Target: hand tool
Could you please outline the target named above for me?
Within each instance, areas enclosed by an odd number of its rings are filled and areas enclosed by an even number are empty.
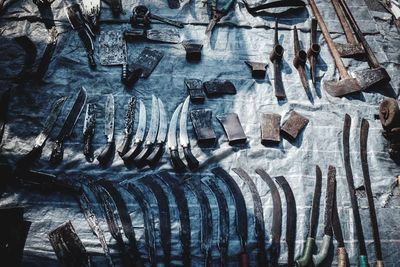
[[[256,6],[250,6],[250,5],[246,0],[242,0],[247,10],[250,14],[254,16],[271,15],[271,13],[278,15],[278,14],[283,15],[288,12],[293,11],[293,12],[298,9],[302,9],[305,8],[305,4],[303,1],[299,0],[287,0],[273,1],[266,3],[262,3]],[[267,9],[275,9],[273,8],[278,8],[280,12],[274,13],[276,12],[269,12],[265,10]],[[282,7],[287,7],[288,9],[281,11],[280,11]]]
[[[383,5],[393,16],[393,18],[394,22],[398,29],[400,29],[400,4],[398,1],[394,0],[385,0],[383,1]]]
[[[200,109],[196,110],[192,110],[190,114],[193,126],[193,128],[196,134],[198,144],[206,146],[214,144],[216,140],[216,136],[215,132],[213,128],[212,119],[212,110],[210,109]]]
[[[293,30],[294,38],[294,52],[295,56],[293,60],[293,64],[294,66],[297,70],[299,74],[301,82],[306,93],[311,102],[312,102],[312,97],[309,86],[307,76],[305,70],[306,63],[307,59],[307,54],[304,50],[300,48],[300,44],[298,36],[297,28],[295,25]]]
[[[278,33],[278,20],[275,20],[275,25],[274,44],[274,48],[269,57],[274,66],[274,85],[275,95],[279,101],[286,98],[285,90],[284,90],[281,71],[282,67],[282,60],[284,52],[284,48],[279,44]]]
[[[249,61],[245,61],[246,65],[250,67],[252,72],[252,77],[255,79],[262,79],[264,78],[266,73],[266,69],[268,65],[268,63],[258,62]]]
[[[179,172],[184,170],[186,167],[182,160],[180,158],[178,147],[176,131],[177,131],[178,117],[182,107],[183,103],[182,103],[178,105],[178,106],[175,110],[171,118],[169,125],[168,135],[168,139],[167,144],[169,149],[171,161],[171,163],[175,171]]]
[[[129,99],[127,109],[125,116],[124,135],[124,137],[117,151],[121,158],[126,154],[129,149],[130,144],[133,136],[132,130],[132,126],[134,122],[135,114],[135,110],[137,99],[133,96]]]
[[[96,117],[96,104],[92,103],[88,104],[87,104],[84,122],[83,129],[83,138],[84,146],[83,153],[85,156],[87,161],[92,163],[94,159],[93,156],[92,142],[94,135],[95,131]]]
[[[247,142],[247,138],[245,134],[239,119],[238,115],[235,113],[227,113],[225,114],[220,114],[216,116],[218,121],[220,122],[222,126],[229,141],[229,144],[232,145],[238,144],[242,144]]]
[[[179,33],[177,30],[173,29],[168,29],[158,30],[152,29],[148,30],[140,29],[137,29],[133,30],[127,30],[123,33],[125,40],[129,42],[148,41],[158,42],[162,43],[166,43],[177,44],[181,42],[181,38]]]
[[[107,95],[107,96],[105,108],[105,115],[104,126],[105,124],[104,132],[107,140],[107,144],[106,145],[98,156],[97,159],[101,165],[105,165],[111,160],[113,155],[115,151],[114,128],[115,113],[114,102],[114,98],[112,94]]]
[[[281,132],[282,132],[284,136],[290,140],[295,140],[301,131],[306,127],[309,122],[307,118],[293,110],[290,114],[288,119],[284,122],[281,128]]]
[[[232,95],[236,94],[236,89],[233,83],[228,80],[214,79],[213,80],[207,81],[203,83],[204,89],[205,92],[208,97],[215,97],[220,96],[226,94]]]
[[[190,62],[197,62],[201,60],[201,53],[203,46],[204,45],[198,42],[200,41],[192,40],[186,40],[182,42],[183,47],[185,48],[186,54],[186,60]]]
[[[227,15],[232,6],[234,5],[235,1],[233,0],[227,0],[224,6],[220,9],[219,10],[217,6],[218,4],[218,0],[211,0],[211,8],[210,6],[211,12],[211,18],[205,32],[206,35],[208,40],[210,40],[212,32],[215,26],[223,17]]]
[[[130,20],[131,22],[132,27],[138,26],[140,24],[144,25],[145,28],[148,28],[150,25],[151,19],[156,20],[158,21],[175,27],[182,28],[184,27],[183,23],[166,18],[159,16],[155,15],[152,13],[150,11],[146,6],[142,5],[137,5],[139,6],[134,7],[132,11],[132,15]]]
[[[184,82],[186,87],[192,103],[204,103],[205,99],[205,95],[203,89],[203,82],[199,79],[187,79],[185,78]]]
[[[261,142],[263,145],[267,145],[279,143],[281,138],[280,135],[280,125],[281,117],[279,114],[269,113],[262,113],[261,116]]]
[[[317,59],[321,49],[320,45],[318,44],[317,37],[317,21],[314,17],[311,20],[311,30],[310,47],[307,52],[307,57],[309,61],[310,66],[310,70],[312,81],[315,86],[316,83],[316,69]]]

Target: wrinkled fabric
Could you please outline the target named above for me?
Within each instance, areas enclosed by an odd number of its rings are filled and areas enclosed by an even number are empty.
[[[399,168],[388,156],[389,143],[383,138],[380,122],[374,118],[380,103],[385,96],[397,96],[400,88],[400,53],[400,36],[386,13],[374,11],[373,16],[363,0],[349,1],[350,8],[382,66],[386,68],[392,79],[389,86],[372,88],[357,96],[334,98],[327,94],[322,87],[323,80],[339,79],[322,33],[317,36],[322,47],[317,66],[318,84],[311,90],[315,103],[310,103],[301,84],[299,76],[293,65],[293,25],[297,26],[302,47],[308,50],[311,10],[309,6],[301,13],[279,18],[279,40],[285,49],[282,74],[287,100],[278,103],[274,95],[272,66],[268,59],[274,43],[274,16],[254,17],[249,14],[241,1],[236,2],[233,10],[216,25],[210,43],[205,42],[200,63],[187,63],[183,45],[161,44],[141,42],[128,44],[128,63],[132,63],[145,46],[164,52],[164,56],[149,78],[140,80],[131,88],[125,88],[120,80],[121,67],[100,66],[97,40],[94,45],[97,70],[90,70],[85,51],[76,32],[72,30],[63,10],[64,1],[56,0],[51,6],[59,35],[57,47],[43,83],[31,82],[18,84],[7,78],[16,76],[22,68],[25,53],[12,38],[27,35],[37,45],[36,67],[47,43],[47,31],[43,23],[34,19],[39,17],[38,7],[29,0],[23,0],[9,4],[0,17],[0,90],[13,89],[1,152],[1,160],[13,164],[33,147],[34,140],[41,130],[53,102],[61,96],[69,96],[35,169],[57,175],[59,179],[76,180],[83,175],[111,180],[123,188],[129,183],[135,183],[145,194],[155,216],[157,253],[162,260],[157,203],[152,193],[138,181],[143,175],[165,171],[174,174],[167,151],[155,169],[127,169],[117,153],[111,166],[102,169],[97,162],[87,163],[83,154],[82,133],[84,114],[80,116],[72,135],[65,142],[64,161],[57,167],[49,166],[48,161],[56,137],[80,87],[84,86],[88,93],[88,103],[97,103],[96,131],[93,146],[97,157],[106,142],[104,134],[104,108],[107,94],[113,94],[115,101],[115,139],[118,147],[124,135],[124,117],[129,97],[133,95],[144,101],[147,111],[147,124],[150,120],[152,93],[163,101],[169,120],[177,106],[187,95],[183,78],[196,78],[205,81],[216,78],[232,80],[237,89],[237,95],[206,99],[204,104],[191,104],[191,109],[208,108],[213,110],[213,124],[217,137],[217,144],[210,148],[199,148],[189,119],[189,133],[193,154],[200,160],[201,168],[197,171],[178,175],[182,179],[216,179],[211,172],[212,167],[220,166],[230,173],[243,192],[248,210],[249,231],[248,250],[251,255],[251,266],[255,266],[256,256],[254,229],[253,203],[249,189],[230,168],[242,167],[253,178],[263,202],[267,246],[269,244],[272,219],[272,200],[268,187],[255,172],[255,168],[263,168],[272,176],[285,176],[293,190],[297,205],[297,226],[296,257],[301,255],[309,226],[309,219],[315,179],[315,164],[320,166],[324,177],[317,240],[319,246],[323,234],[324,200],[328,165],[337,166],[337,197],[339,213],[347,251],[353,265],[357,263],[358,247],[343,164],[342,145],[342,131],[345,112],[351,115],[350,145],[351,161],[356,187],[363,185],[359,148],[359,134],[362,117],[369,121],[368,159],[385,265],[394,267],[400,265],[399,192],[395,191],[387,206],[383,206]],[[23,257],[23,266],[55,266],[59,264],[47,236],[48,232],[70,219],[96,266],[106,266],[99,241],[92,233],[75,198],[59,192],[44,192],[29,188],[7,190],[0,198],[0,206],[17,205],[25,206],[25,219],[32,222]],[[185,28],[180,31],[182,40],[195,39],[203,41],[210,14],[202,1],[183,0],[179,9],[169,9],[166,1],[148,1],[122,0],[123,12],[119,19],[128,22],[133,6],[146,3],[152,13],[185,22]],[[293,143],[283,139],[275,147],[261,145],[260,126],[260,113],[273,112],[282,116],[282,124],[291,110],[295,110],[311,121]],[[215,115],[236,111],[248,139],[247,145],[231,147]],[[194,266],[200,266],[204,260],[199,245],[200,217],[198,203],[193,193],[185,186],[189,205],[192,233],[192,254]],[[133,197],[122,189],[132,220],[140,252],[146,256],[142,212]],[[179,214],[171,192],[163,186],[169,196],[172,232],[172,264],[180,265]],[[228,201],[230,212],[230,266],[238,266],[239,241],[235,228],[233,200],[223,183],[217,181]],[[317,4],[335,41],[345,43],[345,38],[331,3],[319,0]],[[359,203],[370,264],[374,262],[375,256],[366,195],[360,194]],[[215,264],[218,264],[218,206],[212,193],[204,186],[211,203],[214,226],[212,251]],[[101,30],[130,29],[129,23],[112,24],[105,21],[113,19],[109,6],[103,2],[100,20]],[[245,60],[266,62],[270,63],[265,79],[252,79],[250,69],[244,64]],[[283,210],[280,264],[287,261],[287,249],[285,241],[286,225],[286,205],[284,194],[280,191]],[[108,230],[104,216],[98,213],[98,218],[110,246],[113,259],[119,264],[119,255],[116,243]],[[368,67],[367,62],[351,59],[342,59],[350,72]],[[331,248],[327,265],[336,264],[336,252]],[[152,27],[161,30],[170,26],[153,22]],[[136,116],[134,130],[138,125]]]

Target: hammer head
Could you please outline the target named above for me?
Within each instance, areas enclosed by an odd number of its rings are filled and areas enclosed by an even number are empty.
[[[324,88],[330,96],[339,97],[352,93],[361,91],[362,89],[357,80],[357,79],[349,77],[350,78],[345,78],[338,81],[330,80],[332,81],[325,81],[324,84]]]
[[[354,57],[359,57],[366,54],[365,53],[363,46],[360,44],[352,44],[348,43],[348,44],[335,43],[335,46],[339,53],[341,57],[347,58]]]
[[[378,84],[384,83],[388,83],[391,79],[387,72],[385,68],[379,67],[378,68],[359,70],[354,72],[353,74],[358,81],[362,89],[363,90],[364,90]]]

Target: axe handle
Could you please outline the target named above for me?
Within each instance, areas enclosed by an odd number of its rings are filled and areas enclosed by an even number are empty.
[[[340,7],[338,0],[331,0],[332,4],[339,19],[339,21],[342,27],[345,34],[346,38],[348,42],[349,43],[353,45],[357,45],[358,43],[357,39],[354,36],[348,21],[347,20],[343,11]]]
[[[314,1],[315,0],[308,0],[308,2],[311,7],[315,17],[316,17],[317,21],[326,41],[330,52],[335,62],[335,64],[339,71],[340,75],[342,79],[349,78],[350,78],[350,76],[347,71],[342,60],[340,55],[336,48],[324,21]]]

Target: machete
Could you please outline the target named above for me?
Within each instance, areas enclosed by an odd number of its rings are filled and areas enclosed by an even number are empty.
[[[284,50],[283,46],[279,44],[278,31],[278,19],[277,21],[276,19],[275,24],[274,46],[272,53],[270,55],[270,59],[274,66],[274,83],[275,95],[279,101],[286,98],[286,96],[283,84],[282,77],[281,69],[282,67],[282,60],[284,52]]]
[[[176,130],[177,130],[178,116],[183,104],[181,103],[175,110],[172,116],[169,126],[168,135],[168,139],[167,143],[169,150],[171,159],[171,163],[174,169],[178,172],[183,171],[186,167],[182,160],[180,159],[177,141]]]
[[[154,267],[157,265],[155,260],[156,256],[155,227],[154,218],[151,212],[151,207],[145,198],[144,194],[132,183],[128,183],[128,184],[125,188],[134,198],[138,204],[143,214],[144,227],[144,231],[146,246],[148,253],[148,259],[152,267]]]
[[[101,165],[105,165],[111,158],[115,150],[114,151],[115,146],[114,135],[114,115],[115,111],[114,104],[114,98],[112,94],[109,94],[107,97],[105,109],[105,131],[104,131],[107,141],[107,143],[97,158],[97,159]]]
[[[83,153],[85,156],[87,161],[89,162],[93,162],[94,158],[93,157],[92,142],[93,136],[94,138],[96,119],[96,104],[92,103],[88,104],[87,105],[86,112],[84,122],[83,131],[84,145],[84,149]]]
[[[336,183],[336,168],[332,166],[328,166],[328,170],[326,196],[325,202],[324,229],[324,234],[322,242],[319,253],[313,256],[313,262],[314,266],[319,266],[325,259],[327,257],[329,248],[333,234],[332,225],[332,221],[333,205]]]
[[[322,182],[322,174],[319,166],[317,164],[316,169],[316,179],[312,204],[311,216],[308,235],[307,240],[304,247],[303,254],[300,258],[296,260],[296,266],[300,267],[304,267],[312,265],[312,253],[315,248],[315,238],[317,229],[319,214],[320,202]]]
[[[349,140],[351,124],[351,119],[350,115],[346,114],[345,117],[343,129],[343,152],[344,164],[346,176],[352,209],[353,213],[355,228],[359,246],[359,266],[364,267],[368,266],[367,252],[365,242],[359,209],[354,183],[353,177],[350,160],[350,155]]]
[[[185,158],[188,164],[188,167],[192,170],[197,169],[199,165],[199,161],[194,157],[191,151],[189,137],[188,138],[187,125],[187,119],[189,110],[189,106],[190,96],[188,96],[185,100],[181,110],[180,121],[179,138],[181,146],[182,146]]]
[[[139,101],[139,119],[137,129],[135,135],[134,141],[131,148],[130,149],[122,158],[125,162],[129,161],[137,156],[141,148],[141,147],[145,133],[146,125],[146,109],[144,104],[140,99]]]
[[[201,186],[203,182],[195,182],[191,180],[187,180],[186,184],[196,197],[198,201],[200,207],[201,221],[201,229],[200,234],[201,250],[205,257],[204,264],[203,266],[207,267],[211,267],[212,257],[212,247],[213,225],[212,214],[210,204],[206,194],[203,190]]]
[[[43,148],[49,135],[52,130],[57,119],[61,111],[67,97],[62,97],[55,101],[49,114],[42,130],[35,140],[34,146],[30,152],[17,161],[16,166],[16,170],[17,174],[23,173],[24,171],[28,171],[33,165],[40,157],[42,153]]]
[[[261,199],[256,186],[251,177],[241,168],[233,168],[232,170],[242,179],[249,188],[252,196],[254,212],[255,222],[255,234],[257,242],[258,250],[257,258],[258,266],[268,266],[267,264],[265,246],[265,225],[264,220],[263,209]]]
[[[270,189],[273,205],[273,214],[271,232],[271,266],[278,266],[278,263],[280,251],[280,240],[281,236],[282,216],[282,205],[280,195],[278,190],[275,184],[270,176],[262,169],[256,169],[255,171],[264,181]]]
[[[132,260],[133,264],[133,267],[143,267],[144,265],[142,261],[140,253],[137,244],[131,218],[127,208],[126,203],[123,198],[122,195],[117,188],[113,183],[107,180],[103,179],[97,182],[106,190],[113,200],[116,206],[122,225],[123,230],[125,235],[129,242],[130,252],[129,254],[133,256]]]
[[[2,142],[2,140],[4,132],[7,116],[8,107],[11,97],[11,89],[8,89],[1,95],[0,100],[0,145]]]
[[[249,255],[246,248],[248,236],[247,210],[244,198],[241,192],[239,187],[233,178],[224,170],[220,167],[216,168],[212,169],[212,173],[221,179],[227,186],[234,201],[236,208],[235,218],[236,222],[236,230],[239,237],[242,251],[240,254],[240,267],[249,267]]]
[[[224,194],[219,187],[215,181],[211,179],[208,179],[204,181],[216,198],[219,210],[219,237],[218,248],[220,252],[220,267],[227,267],[228,257],[229,233],[229,224],[230,226],[229,213],[228,204]]]
[[[332,227],[335,238],[337,242],[337,248],[338,260],[337,258],[338,267],[347,267],[348,258],[346,249],[344,243],[343,235],[340,222],[338,210],[337,205],[336,193],[336,189],[335,189],[333,205],[333,206]]]
[[[159,180],[162,181],[170,188],[173,195],[174,195],[176,204],[179,211],[180,225],[180,237],[182,249],[183,266],[191,266],[191,233],[190,222],[189,209],[184,189],[175,178],[170,175],[166,172],[164,172],[157,175],[162,178]]]
[[[159,110],[159,126],[157,135],[157,139],[154,146],[152,153],[147,157],[146,161],[149,166],[154,167],[158,162],[162,156],[164,152],[164,146],[167,135],[168,124],[167,117],[167,116],[163,102],[159,99],[158,98]]]
[[[134,165],[135,163],[138,167],[142,167],[145,165],[146,161],[145,161],[152,151],[153,146],[156,140],[158,130],[159,126],[159,109],[158,98],[153,95],[152,98],[152,107],[151,118],[149,127],[148,131],[144,144],[144,149],[133,159]]]
[[[376,213],[370,179],[368,161],[367,148],[369,125],[368,121],[366,119],[362,119],[361,125],[360,138],[360,154],[363,174],[364,180],[364,185],[367,196],[372,230],[373,237],[375,250],[376,262],[373,266],[379,266],[383,267],[384,266],[382,254],[381,244]]]
[[[287,266],[294,266],[295,243],[296,239],[296,229],[297,217],[296,202],[292,191],[286,179],[282,176],[275,177],[275,179],[278,184],[282,189],[285,195],[287,205],[286,236],[285,238],[287,246],[288,254]]]
[[[169,205],[169,201],[167,195],[162,188],[158,183],[154,181],[154,177],[149,175],[141,179],[141,183],[151,190],[155,197],[157,201],[160,230],[160,234],[161,244],[163,251],[163,258],[165,266],[171,266],[171,226]]]
[[[86,88],[82,87],[76,96],[75,101],[56,139],[50,158],[50,163],[54,165],[58,164],[62,161],[63,157],[64,147],[64,140],[69,137],[72,133],[75,125],[79,117],[86,102],[87,96]]]
[[[132,126],[134,122],[135,114],[136,101],[136,97],[132,96],[129,100],[127,110],[125,116],[124,138],[123,139],[121,144],[117,150],[118,154],[122,157],[126,154],[129,149],[130,144],[132,139]]]

